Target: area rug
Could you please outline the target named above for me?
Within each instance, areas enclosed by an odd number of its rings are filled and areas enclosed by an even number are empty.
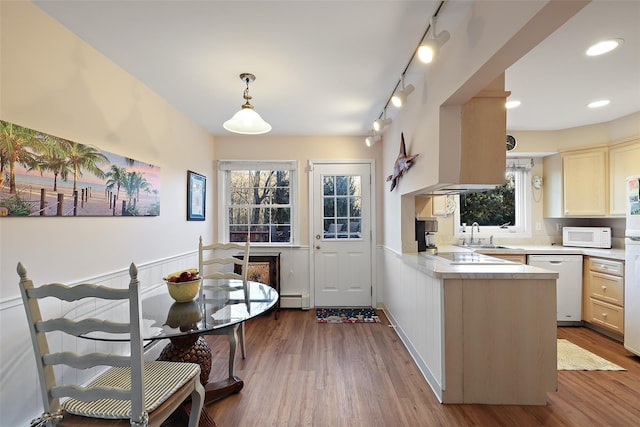
[[[318,308],[316,311],[317,323],[380,323],[380,320],[375,309],[371,308]]]
[[[625,369],[598,356],[576,345],[565,339],[557,339],[557,370],[596,370],[619,371],[624,371]]]

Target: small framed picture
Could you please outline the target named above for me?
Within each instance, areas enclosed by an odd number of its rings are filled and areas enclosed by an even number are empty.
[[[206,177],[197,173],[191,171],[187,171],[187,221],[205,221],[206,186]]]

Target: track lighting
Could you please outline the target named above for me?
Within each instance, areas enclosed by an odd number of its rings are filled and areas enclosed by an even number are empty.
[[[417,53],[420,60],[424,63],[431,63],[438,54],[439,49],[450,39],[450,35],[448,31],[443,31],[436,35],[436,26],[437,16],[432,16],[430,21],[431,31],[430,37],[419,47]]]
[[[375,134],[368,136],[365,140],[367,147],[371,147],[381,140],[381,136],[378,134]]]
[[[378,133],[393,121],[386,118],[386,110],[390,102],[399,109],[405,103],[407,98],[415,89],[412,84],[405,85],[404,78],[410,66],[417,56],[422,62],[429,63],[433,61],[437,55],[439,48],[443,45],[450,39],[450,35],[448,31],[443,31],[438,34],[436,32],[436,23],[438,15],[446,1],[440,0],[433,15],[429,18],[429,24],[425,30],[419,43],[401,75],[400,81],[396,83],[391,96],[387,100],[382,113],[373,123],[373,134],[366,138],[366,144],[370,147],[376,144],[381,138]]]
[[[401,90],[397,90],[392,97],[391,101],[395,107],[401,107],[405,103],[406,99],[414,90],[414,85],[410,84],[405,87],[404,82],[404,74],[401,79]]]
[[[381,131],[383,128],[390,124],[391,124],[392,120],[390,119],[385,118],[383,119],[379,119],[374,121],[373,124],[373,129],[377,132]]]
[[[383,119],[382,117],[378,119],[373,122],[373,130],[376,132],[380,132],[383,128],[392,123],[392,119],[387,119],[386,116],[386,109],[385,107]]]

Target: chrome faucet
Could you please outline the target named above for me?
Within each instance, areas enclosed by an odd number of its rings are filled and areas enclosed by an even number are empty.
[[[474,227],[477,228],[478,234],[480,231],[479,225],[477,222],[473,222],[471,229],[470,244],[473,244],[474,242],[473,233],[474,235]]]

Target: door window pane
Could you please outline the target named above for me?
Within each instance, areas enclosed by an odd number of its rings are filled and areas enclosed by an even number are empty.
[[[361,191],[361,176],[335,175],[337,176],[323,176],[323,182],[324,186],[323,209],[324,239],[361,239]]]

